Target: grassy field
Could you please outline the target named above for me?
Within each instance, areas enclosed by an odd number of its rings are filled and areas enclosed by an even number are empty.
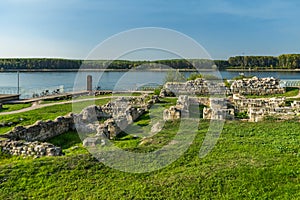
[[[4,104],[2,109],[0,109],[0,112],[8,112],[12,111],[19,110],[30,107],[32,105],[29,103],[25,103],[27,104]]]
[[[136,92],[132,93],[120,93],[108,94],[95,96],[93,95],[84,95],[72,98],[73,97],[69,98],[57,99],[58,100],[48,99],[47,101],[47,99],[42,101],[41,104],[46,104],[60,102],[64,102],[74,100],[88,99],[95,98],[110,97],[127,96],[139,96],[143,94]]]
[[[199,126],[198,134],[188,150],[175,162],[163,169],[147,173],[136,174],[121,172],[104,165],[90,155],[82,146],[79,136],[73,131],[49,140],[56,145],[62,146],[65,156],[61,157],[47,157],[38,159],[15,157],[0,154],[0,199],[144,199],[267,199],[300,199],[300,136],[299,121],[268,121],[256,123],[251,123],[235,121],[226,122],[222,133],[213,151],[203,158],[199,158],[199,151],[209,126],[209,121],[201,120]],[[125,134],[113,141],[116,145],[129,151],[138,152],[148,152],[160,148],[173,138],[180,122],[168,122],[164,127],[163,131],[152,137],[149,143],[141,145],[142,138],[137,138]],[[150,117],[148,113],[133,125],[140,126],[149,124]],[[175,102],[167,102],[171,105]]]

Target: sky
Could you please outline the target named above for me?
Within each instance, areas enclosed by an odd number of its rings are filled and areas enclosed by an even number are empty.
[[[272,55],[277,56],[284,53],[300,53],[300,1],[296,0],[200,0],[183,1],[179,0],[159,0],[153,1],[137,0],[17,0],[0,0],[0,58],[23,57],[50,57],[80,59],[85,59],[97,45],[112,36],[121,32],[136,28],[149,27],[160,27],[174,30],[182,33],[194,39],[206,50],[213,59],[226,59],[231,56],[242,55]]]

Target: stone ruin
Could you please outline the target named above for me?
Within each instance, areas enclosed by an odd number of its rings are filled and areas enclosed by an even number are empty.
[[[232,83],[230,87],[230,91],[232,94],[251,95],[264,95],[281,94],[285,93],[285,89],[280,86],[280,84],[279,79],[276,79],[272,77],[268,78],[260,78],[255,77],[251,78],[245,78],[240,80],[236,80]]]
[[[164,85],[160,93],[161,98],[162,97],[172,97],[182,95],[208,95],[225,94],[227,91],[222,80],[206,80],[202,78],[196,78],[198,79],[188,81],[184,83],[176,82],[169,82]]]
[[[181,95],[180,97],[179,95],[176,106],[172,106],[168,109],[165,109],[163,113],[163,120],[167,121],[176,120],[182,118],[188,118],[189,116],[189,108],[190,104],[189,97],[186,95]]]
[[[226,88],[222,80],[207,80],[200,78],[182,83],[176,82],[169,82],[164,85],[159,96],[164,97],[172,97],[182,95],[213,95],[224,94],[229,95],[233,94],[252,95],[266,95],[281,94],[285,93],[285,88],[280,87],[280,80],[272,77],[268,78],[260,78],[255,77],[251,78],[245,78],[240,80],[236,80],[231,84],[230,88]]]
[[[74,114],[70,114],[68,115],[63,117],[63,116],[58,117],[54,120],[42,121],[38,121],[34,124],[29,126],[18,126],[14,127],[11,131],[0,137],[10,138],[8,139],[15,140],[24,140],[29,142],[38,141],[44,141],[48,139],[64,133],[70,130],[74,130],[73,115]]]
[[[204,107],[203,112],[203,118],[205,119],[224,120],[233,120],[235,115],[234,109],[230,108],[228,108],[229,103],[228,99],[224,98],[211,98],[209,107]]]
[[[201,105],[205,106],[203,109],[203,119],[226,120],[235,120],[235,114],[243,112],[247,113],[249,118],[248,121],[255,122],[262,121],[265,117],[269,116],[273,116],[280,117],[284,119],[289,119],[294,117],[300,114],[300,101],[294,101],[290,106],[286,106],[286,101],[284,97],[280,98],[247,99],[243,96],[239,95],[233,95],[233,97],[223,98],[216,98],[194,97],[189,97],[186,95],[180,95],[178,99],[176,106],[172,106],[168,109],[164,110],[163,117],[165,121],[171,120],[175,120],[189,117],[189,105]]]
[[[291,102],[291,106],[294,110],[298,110],[296,111],[300,112],[300,101],[296,101],[296,99],[292,104]]]
[[[290,107],[285,106],[286,102],[285,98],[277,98],[249,99],[241,95],[268,95],[281,94],[285,93],[285,89],[280,86],[279,80],[272,77],[268,78],[260,78],[255,77],[251,78],[245,78],[240,80],[236,80],[232,83],[230,88],[224,89],[223,83],[209,81],[199,78],[193,81],[188,81],[184,83],[166,83],[161,91],[160,96],[164,97],[169,96],[179,96],[177,104],[164,111],[164,120],[174,120],[183,117],[183,112],[188,113],[186,108],[181,108],[181,102],[183,98],[190,104],[194,104],[205,105],[203,112],[203,119],[227,119],[229,120],[234,119],[235,114],[244,112],[248,114],[249,120],[254,122],[261,121],[264,117],[273,115],[278,116],[284,116],[285,118],[294,117],[295,115],[299,115],[300,107],[300,101],[294,101]],[[230,94],[234,96],[225,98],[214,98],[214,94]],[[211,95],[212,98],[203,98],[190,97],[194,95]],[[181,97],[181,95],[189,95],[189,97]]]
[[[231,109],[227,107],[228,102],[227,99],[223,98],[203,98],[189,97],[186,95],[182,95],[178,97],[178,98],[176,106],[172,106],[168,109],[164,110],[163,117],[164,120],[167,121],[176,120],[182,118],[189,118],[189,111],[190,105],[203,105],[207,106],[203,108],[203,118],[206,119],[228,120],[230,120],[234,119],[234,109]]]
[[[286,99],[285,97],[277,98],[272,98],[252,99],[248,99],[240,95],[233,95],[232,103],[237,113],[238,112],[244,112],[248,113],[250,122],[255,122],[262,121],[265,117],[270,116],[281,117],[287,119],[292,118],[298,115],[300,110],[298,104],[299,106],[299,101],[295,101],[290,105],[292,106],[286,106]]]
[[[102,123],[96,125],[95,130],[96,134],[93,136],[86,137],[83,142],[83,146],[95,146],[99,144],[105,145],[106,139],[113,139],[127,128],[131,124],[143,114],[155,103],[159,102],[158,96],[153,96],[151,100],[145,101],[145,98],[140,99],[138,98],[127,98],[123,97],[107,104],[102,109],[111,116]]]
[[[136,97],[122,97],[110,102],[103,106],[92,105],[85,108],[78,114],[71,113],[65,116],[58,117],[54,120],[42,121],[38,121],[34,124],[29,126],[18,126],[0,137],[9,139],[1,141],[0,147],[2,147],[2,151],[15,155],[25,155],[29,156],[33,155],[40,156],[61,155],[61,151],[59,147],[55,147],[48,143],[40,143],[51,138],[67,132],[76,130],[81,133],[86,134],[91,134],[96,133],[94,137],[88,137],[83,141],[84,145],[92,146],[99,142],[103,142],[102,138],[112,139],[124,130],[128,125],[132,123],[148,109],[150,108],[152,104],[159,102],[158,96],[153,95],[152,99],[148,100],[148,96]],[[103,123],[99,123],[99,121],[104,121]]]
[[[264,98],[260,99],[258,98],[256,99],[246,98],[243,96],[238,94],[234,94],[232,99],[232,103],[234,107],[237,112],[245,112],[249,111],[250,108],[259,108],[263,107],[267,109],[271,110],[276,108],[285,106],[286,97],[270,98]]]
[[[52,144],[48,143],[35,141],[35,142],[16,141],[12,140],[2,140],[4,141],[0,141],[0,148],[1,148],[3,152],[13,155],[18,156],[33,156],[37,157],[44,156],[59,156],[63,155],[62,151],[60,147],[57,147]]]

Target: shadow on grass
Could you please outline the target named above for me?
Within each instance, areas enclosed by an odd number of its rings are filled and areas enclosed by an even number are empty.
[[[83,143],[82,142],[77,132],[75,131],[70,131],[68,132],[52,138],[46,141],[60,147],[63,149],[67,149],[79,143]]]

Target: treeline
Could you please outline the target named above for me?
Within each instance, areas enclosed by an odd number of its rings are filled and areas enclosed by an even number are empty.
[[[145,61],[139,61],[117,60],[113,61],[107,60],[91,60],[83,61],[81,68],[82,69],[133,69],[131,68],[140,69],[166,69],[170,68],[179,69],[187,69],[206,68],[210,68],[214,65],[215,65],[213,60],[203,59],[191,59],[187,60],[183,59],[173,59],[171,60],[167,60]]]
[[[228,66],[225,67],[226,68],[230,67],[235,68],[250,68],[252,69],[259,68],[274,69],[272,68],[279,69],[300,69],[300,54],[284,54],[277,57],[271,56],[240,56],[230,57],[228,60]],[[224,68],[224,66],[220,66],[221,68],[223,67]]]
[[[9,70],[45,70],[71,69],[75,70],[80,69],[134,69],[166,69],[170,68],[179,69],[196,69],[194,68],[209,69],[213,68],[224,69],[232,68],[257,69],[300,69],[300,54],[285,54],[277,57],[271,56],[239,56],[231,57],[227,60],[192,59],[177,59],[167,60],[143,61],[113,60],[115,61],[107,60],[77,60],[63,59],[41,58],[22,58],[0,59],[0,68],[2,71]]]
[[[25,70],[46,69],[77,69],[81,66],[82,62],[81,60],[75,60],[59,59],[55,59],[35,58],[13,58],[11,59],[0,59],[0,68],[2,71],[5,70]]]
[[[166,69],[170,68],[179,69],[195,69],[195,67],[204,68],[211,68],[214,64],[213,60],[203,59],[192,59],[188,60],[182,59],[162,60],[150,61],[139,61],[117,60],[112,61],[110,60],[77,60],[59,59],[45,58],[41,59],[37,58],[23,58],[21,59],[0,59],[0,68],[2,71],[9,70],[41,70],[45,69],[49,70],[64,69],[123,69],[133,69],[131,68],[140,69]]]

